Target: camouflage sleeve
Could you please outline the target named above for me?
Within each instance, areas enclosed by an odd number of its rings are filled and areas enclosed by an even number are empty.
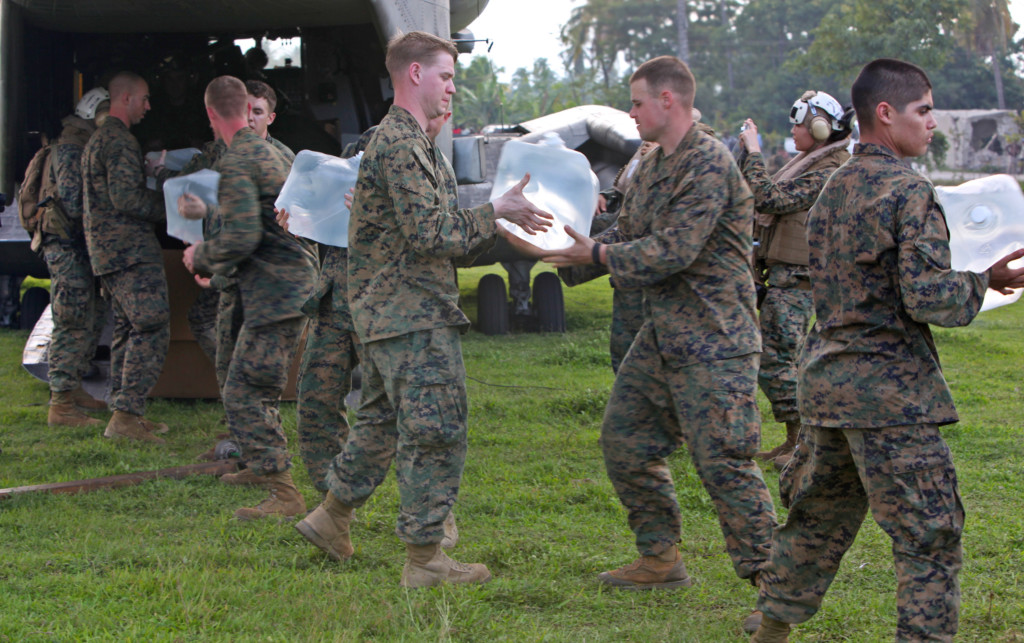
[[[897,234],[900,288],[904,307],[914,321],[948,327],[967,325],[979,312],[988,284],[988,274],[952,270],[945,216],[930,184],[922,181],[906,189],[897,218]]]
[[[726,185],[725,167],[717,168],[711,163],[701,172],[690,171],[679,177],[673,191],[674,195],[660,212],[655,213],[650,229],[655,232],[632,241],[610,245],[607,250],[607,263],[616,287],[630,289],[639,288],[659,282],[686,269],[701,253],[715,228],[720,214],[733,206]],[[609,231],[609,244],[617,231],[617,227]]]
[[[814,203],[834,169],[822,169],[805,173],[793,179],[773,181],[767,172],[761,152],[747,155],[743,165],[743,175],[754,196],[756,210],[763,213],[780,215],[809,209]]]
[[[165,214],[163,198],[160,193],[149,190],[145,187],[145,179],[141,157],[138,149],[127,146],[120,146],[108,159],[107,175],[111,202],[118,211],[145,221],[156,222],[164,220]]]
[[[608,274],[608,266],[592,264],[557,269],[558,275],[566,285],[572,287],[592,280]],[[604,228],[602,232],[591,236],[598,243],[609,244],[618,243],[625,240],[619,233],[617,224],[614,219],[611,226]]]
[[[58,195],[64,210],[68,217],[75,219],[81,219],[84,211],[83,200],[83,172],[81,160],[83,148],[77,145],[63,144],[56,145],[54,163]]]
[[[194,257],[194,264],[200,270],[214,274],[226,274],[254,253],[259,246],[263,233],[260,202],[258,189],[244,167],[233,166],[225,167],[222,163],[218,193],[220,229],[207,240],[197,246]]]
[[[161,167],[154,175],[159,189],[162,189],[164,182],[168,179],[197,172],[204,169],[211,169],[221,155],[221,151],[215,142],[208,142],[201,147],[201,152],[195,155],[185,164],[181,170],[171,170],[165,167]]]
[[[431,150],[424,149],[409,139],[390,146],[385,153],[384,163],[389,192],[398,217],[401,232],[413,250],[419,253],[441,257],[457,257],[467,255],[482,243],[494,237],[497,232],[493,206],[489,203],[470,209],[451,210],[440,199],[437,186],[441,178],[437,177]]]

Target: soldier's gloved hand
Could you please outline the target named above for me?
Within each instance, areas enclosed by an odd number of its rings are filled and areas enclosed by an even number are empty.
[[[178,210],[182,217],[192,220],[196,220],[205,218],[208,208],[206,203],[196,195],[185,193],[178,200]]]
[[[492,202],[495,212],[495,218],[503,218],[519,226],[529,234],[543,233],[552,225],[553,215],[542,210],[529,201],[523,194],[524,187],[528,184],[530,176],[527,172],[520,182]]]

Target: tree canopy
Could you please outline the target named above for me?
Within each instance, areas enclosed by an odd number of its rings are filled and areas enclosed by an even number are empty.
[[[629,100],[628,77],[640,63],[657,55],[675,55],[687,58],[699,85],[695,103],[711,126],[731,133],[747,117],[753,118],[767,135],[781,138],[788,129],[788,107],[806,88],[828,91],[843,103],[849,103],[849,86],[862,65],[877,57],[894,57],[920,64],[931,76],[938,109],[995,108],[1003,104],[1019,106],[1024,96],[1024,81],[1016,72],[1015,58],[1022,54],[1021,43],[1012,41],[1019,27],[1011,21],[1006,0],[598,0],[588,0],[575,8],[561,31],[563,52],[561,61],[537,60],[532,69],[517,69],[509,82],[503,84],[485,59],[477,57],[459,71],[456,121],[476,129],[494,122],[514,123],[579,104],[598,103],[628,109]]]

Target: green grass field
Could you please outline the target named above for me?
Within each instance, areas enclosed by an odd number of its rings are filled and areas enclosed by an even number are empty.
[[[489,565],[495,580],[484,586],[406,591],[397,586],[405,551],[393,533],[398,494],[392,474],[361,511],[352,531],[356,554],[348,563],[336,564],[306,542],[287,522],[238,523],[232,519],[233,509],[260,501],[260,491],[223,485],[211,477],[151,482],[128,488],[71,496],[32,494],[0,502],[0,641],[743,641],[739,623],[755,602],[755,589],[734,577],[710,503],[684,451],[670,458],[684,515],[682,550],[696,586],[675,592],[633,593],[601,588],[595,574],[631,561],[636,555],[623,511],[605,475],[597,441],[601,416],[613,380],[606,348],[612,293],[605,278],[565,292],[569,331],[563,335],[484,336],[471,331],[464,339],[470,403],[470,450],[457,512],[461,537],[455,558]],[[984,313],[970,328],[934,331],[962,421],[944,431],[955,456],[968,517],[964,539],[963,600],[959,641],[1024,642],[1024,360],[1024,303]],[[146,414],[173,427],[166,447],[116,443],[101,438],[101,430],[49,429],[45,424],[47,387],[22,370],[19,356],[28,333],[0,330],[0,488],[45,483],[187,464],[213,443],[222,411],[217,403],[155,400]],[[792,641],[892,641],[895,629],[895,583],[888,538],[870,521],[864,525],[817,617],[795,630]],[[467,312],[475,317],[475,282],[489,269],[459,271]],[[762,396],[764,444],[781,442],[784,428],[772,421]],[[296,455],[296,478],[311,508],[319,501]],[[295,439],[294,404],[282,405],[289,438]],[[768,471],[769,487],[777,493],[778,474]]]

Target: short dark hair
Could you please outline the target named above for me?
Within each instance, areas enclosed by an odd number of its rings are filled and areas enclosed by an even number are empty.
[[[263,81],[255,80],[249,80],[244,82],[248,94],[258,98],[263,98],[268,102],[269,111],[273,113],[276,109],[277,99],[276,93],[273,88]]]
[[[397,35],[388,43],[385,63],[388,71],[393,79],[399,76],[414,62],[424,63],[430,58],[437,54],[444,53],[450,54],[453,60],[457,60],[458,52],[453,42],[423,31],[414,31]]]
[[[870,127],[874,123],[876,106],[885,101],[901,113],[909,103],[919,100],[932,88],[929,78],[923,69],[911,63],[897,59],[881,58],[873,61],[864,66],[854,83],[851,92],[853,104],[861,127]]]
[[[137,87],[139,83],[145,82],[143,77],[131,71],[120,71],[108,82],[108,92],[112,101],[116,101],[122,96],[130,93]]]
[[[246,115],[246,107],[248,103],[246,86],[241,80],[232,76],[224,75],[213,79],[206,88],[204,98],[206,105],[211,108],[222,118],[232,118]]]
[[[674,56],[660,56],[649,60],[640,65],[630,77],[630,83],[645,79],[651,92],[667,89],[683,97],[684,106],[692,108],[696,91],[696,83],[693,75],[687,64]]]

